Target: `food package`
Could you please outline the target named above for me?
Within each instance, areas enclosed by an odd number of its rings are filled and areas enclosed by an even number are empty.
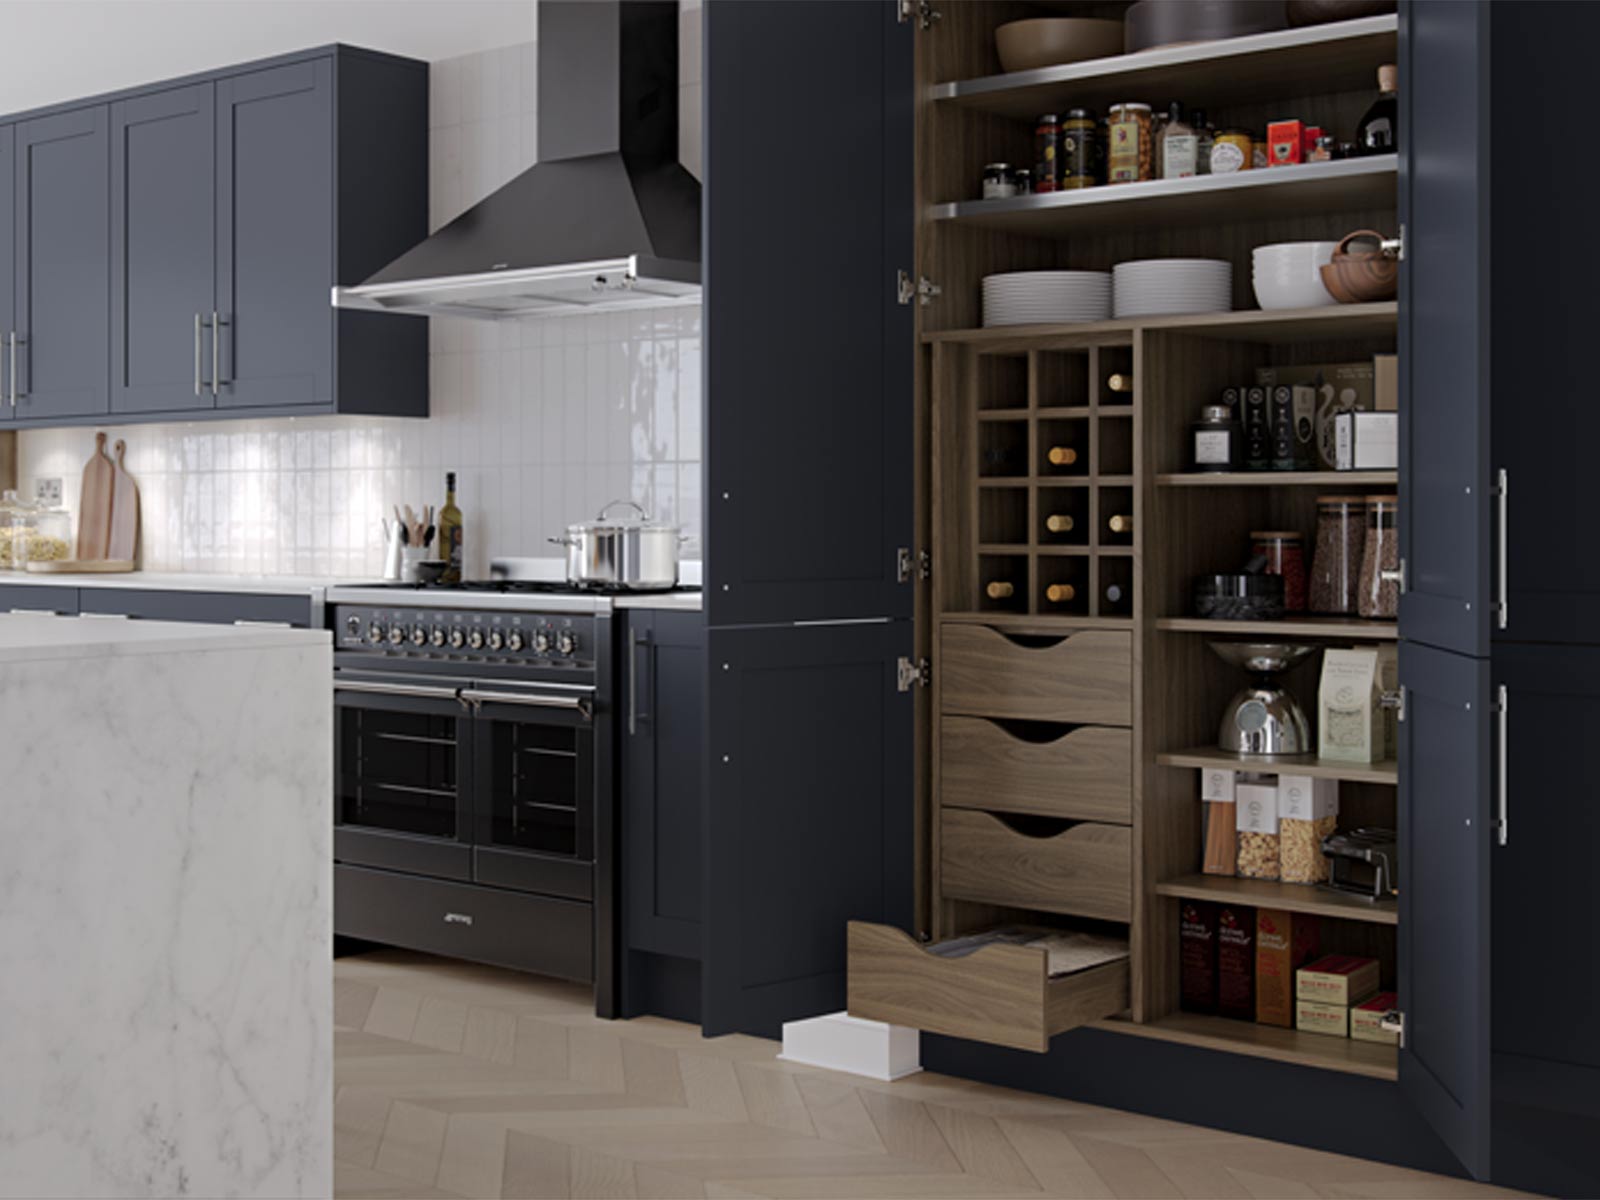
[[[1267,127],[1268,165],[1273,167],[1300,163],[1303,159],[1303,123],[1299,120],[1270,121]]]
[[[1375,958],[1346,955],[1327,955],[1299,969],[1296,974],[1298,999],[1348,1007],[1366,1000],[1379,989],[1379,964]]]
[[[1185,1011],[1208,1014],[1216,1014],[1218,1001],[1218,948],[1217,943],[1218,921],[1218,906],[1212,902],[1185,900],[1180,904],[1180,1007]]]
[[[1254,981],[1256,918],[1254,909],[1250,906],[1224,905],[1219,908],[1217,928],[1217,965],[1218,1011],[1220,1015],[1245,1020],[1255,1020]]]
[[[1338,808],[1338,781],[1301,775],[1282,774],[1278,777],[1277,794],[1279,829],[1280,878],[1287,883],[1310,884],[1325,882],[1329,876],[1329,864],[1321,849],[1322,840],[1336,831]]]
[[[1398,412],[1398,357],[1393,354],[1374,355],[1374,369],[1373,410],[1379,412]]]
[[[1318,753],[1324,759],[1349,762],[1372,762],[1382,759],[1386,744],[1383,711],[1379,694],[1378,653],[1373,649],[1330,649],[1324,652],[1319,688]]]
[[[1239,877],[1275,880],[1279,878],[1280,843],[1276,785],[1269,783],[1241,783],[1236,786],[1236,816],[1237,838],[1236,873]]]
[[[1202,869],[1205,874],[1232,876],[1236,871],[1237,840],[1235,791],[1236,775],[1232,770],[1207,768],[1201,771],[1201,791],[1203,827]]]
[[[1315,955],[1319,939],[1320,925],[1316,917],[1275,909],[1262,908],[1257,910],[1256,953],[1256,1019],[1258,1023],[1288,1028],[1294,1026],[1296,997],[1295,971]]]
[[[1314,394],[1315,456],[1320,470],[1336,470],[1336,452],[1334,419],[1338,413],[1352,411],[1372,412],[1376,409],[1373,360],[1354,363],[1264,367],[1256,369],[1256,382],[1264,388],[1285,385],[1295,388],[1309,387]]]
[[[1351,1009],[1349,1036],[1355,1040],[1397,1045],[1399,1036],[1396,1031],[1383,1029],[1380,1024],[1385,1014],[1397,1006],[1398,996],[1393,992],[1381,992]]]
[[[1400,689],[1398,659],[1398,646],[1392,642],[1377,646],[1380,695],[1398,694]],[[1387,706],[1383,708],[1384,739],[1383,758],[1387,760],[1397,760],[1399,755],[1398,709]]]
[[[1335,469],[1343,471],[1360,470],[1392,470],[1398,468],[1398,414],[1393,412],[1346,412],[1335,415]]]
[[[1304,1000],[1296,1002],[1296,1028],[1301,1031],[1344,1037],[1348,1036],[1350,1008],[1343,1005]]]

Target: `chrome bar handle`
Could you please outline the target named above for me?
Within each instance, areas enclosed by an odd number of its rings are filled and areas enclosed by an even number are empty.
[[[211,315],[212,338],[211,393],[214,398],[219,395],[220,379],[220,341],[223,322],[218,312],[214,309]]]
[[[456,700],[460,698],[456,689],[445,687],[436,687],[375,681],[355,680],[334,680],[334,691],[425,699],[443,699]]]
[[[202,314],[197,312],[194,317],[194,393],[198,398],[202,393],[202,335],[203,319]]]
[[[10,354],[9,373],[9,397],[10,405],[13,410],[17,407],[18,395],[18,382],[17,351],[18,341],[15,329],[9,332],[9,350]]]
[[[1498,796],[1497,841],[1501,847],[1509,844],[1509,778],[1508,765],[1509,743],[1508,712],[1508,687],[1502,683],[1497,690],[1497,735],[1498,747],[1497,786]]]
[[[1509,592],[1508,547],[1509,542],[1508,471],[1501,467],[1497,473],[1496,493],[1498,513],[1498,594],[1497,615],[1498,629],[1505,630],[1508,626]]]
[[[464,687],[457,695],[463,703],[478,705],[490,703],[575,710],[588,717],[592,714],[593,700],[587,696],[554,695],[496,691]]]

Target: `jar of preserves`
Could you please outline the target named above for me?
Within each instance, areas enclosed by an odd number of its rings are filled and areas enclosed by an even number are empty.
[[[1194,471],[1222,473],[1239,470],[1242,431],[1230,407],[1224,404],[1202,406],[1200,418],[1191,425],[1192,443],[1191,464]]]
[[[1108,140],[1108,182],[1116,183],[1148,180],[1154,178],[1153,120],[1151,106],[1145,103],[1128,102],[1112,106],[1109,115]]]
[[[1016,168],[1013,172],[1015,195],[1027,195],[1033,191],[1032,182],[1032,171],[1028,168]]]
[[[1215,174],[1232,173],[1253,168],[1253,145],[1251,136],[1247,130],[1230,129],[1217,134],[1213,142],[1210,159],[1210,173]]]
[[[1096,186],[1103,180],[1102,148],[1099,135],[1099,124],[1092,110],[1077,108],[1068,111],[1060,129],[1060,148],[1061,176],[1056,185],[1061,189],[1078,189]]]
[[[1396,571],[1399,565],[1398,527],[1398,496],[1370,496],[1366,502],[1366,527],[1358,596],[1358,610],[1360,617],[1392,620],[1398,616],[1399,583],[1384,578],[1384,573]]]
[[[1008,163],[990,163],[985,166],[982,178],[982,199],[1008,198],[1017,194],[1015,174]]]
[[[1354,615],[1358,610],[1357,599],[1366,534],[1365,508],[1366,498],[1362,496],[1318,496],[1317,501],[1317,522],[1308,589],[1308,604],[1311,612],[1332,615]]]
[[[1061,127],[1058,114],[1048,113],[1040,116],[1037,123],[1035,140],[1036,148],[1033,182],[1033,190],[1040,193],[1055,192],[1060,180],[1061,162],[1060,151]]]
[[[1264,572],[1282,577],[1284,585],[1284,608],[1286,612],[1305,612],[1307,603],[1307,576],[1303,535],[1292,531],[1252,531],[1252,556],[1265,559]]]

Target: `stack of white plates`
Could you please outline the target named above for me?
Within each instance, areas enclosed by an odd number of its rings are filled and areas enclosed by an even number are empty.
[[[1114,316],[1121,318],[1162,314],[1204,313],[1232,309],[1232,264],[1224,260],[1171,258],[1132,261],[1116,264],[1113,273]]]
[[[1108,272],[1060,270],[1013,272],[985,276],[982,281],[982,316],[984,326],[1090,322],[1110,319],[1112,304],[1112,279]]]

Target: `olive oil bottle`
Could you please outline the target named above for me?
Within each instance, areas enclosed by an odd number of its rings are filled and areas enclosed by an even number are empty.
[[[456,503],[456,474],[450,471],[446,477],[447,491],[445,504],[438,513],[437,532],[440,558],[447,564],[442,577],[445,582],[460,582],[463,577],[463,521],[462,514]]]

